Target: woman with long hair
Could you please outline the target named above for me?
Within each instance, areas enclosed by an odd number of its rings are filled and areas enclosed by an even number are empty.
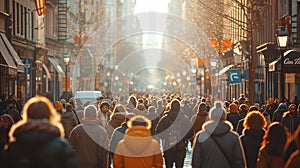
[[[29,167],[33,168],[38,167],[50,168],[63,167],[78,167],[78,164],[75,158],[72,148],[64,138],[64,132],[62,124],[60,122],[60,115],[56,111],[50,100],[45,97],[40,96],[36,96],[27,101],[27,102],[24,106],[23,115],[23,119],[14,125],[12,127],[9,133],[10,142],[7,148],[3,153],[1,167],[10,167],[19,168]]]
[[[283,151],[288,139],[288,134],[289,134],[287,130],[282,124],[278,122],[275,122],[270,125],[264,137],[258,158],[257,163],[257,167],[260,168],[280,168],[284,167],[283,155]]]

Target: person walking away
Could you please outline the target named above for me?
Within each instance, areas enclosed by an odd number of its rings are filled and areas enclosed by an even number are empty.
[[[297,149],[292,153],[287,162],[285,165],[285,168],[298,168],[300,164],[300,125],[295,132],[294,136],[293,137],[293,142],[294,140],[297,146]]]
[[[233,125],[233,130],[235,131],[237,127],[238,123],[241,118],[239,114],[239,109],[237,104],[233,103],[231,103],[229,107],[229,112],[227,114],[227,118],[226,118],[230,123],[231,121],[232,127]]]
[[[97,108],[93,105],[89,105],[84,108],[84,117],[80,125],[78,125],[71,131],[69,140],[75,152],[81,168],[106,168],[108,159],[108,139],[106,131],[100,124],[98,117]]]
[[[259,150],[260,149],[264,134],[265,134],[265,130],[264,129],[267,123],[265,117],[258,111],[254,111],[247,114],[244,121],[244,126],[243,135],[241,136],[240,137],[244,151],[247,164],[247,168],[255,168],[256,166],[257,159]]]
[[[222,105],[221,101],[216,101],[214,107],[210,110],[209,115],[209,121],[205,122],[203,126],[203,130],[197,133],[194,140],[194,145],[192,151],[192,168],[205,168],[216,167],[228,168],[232,167],[239,168],[245,168],[246,164],[244,153],[238,134],[232,131],[232,126],[230,122],[226,120],[226,112]]]
[[[283,151],[288,139],[288,132],[286,128],[280,123],[278,122],[273,122],[268,129],[264,137],[264,138],[261,149],[260,149],[257,162],[257,168],[280,168],[284,167],[283,155]]]
[[[61,121],[64,127],[65,132],[65,136],[68,140],[69,136],[69,135],[73,128],[78,124],[79,124],[75,115],[73,111],[73,107],[70,103],[66,103],[66,112],[62,113],[61,117]]]
[[[128,128],[123,139],[118,144],[115,151],[113,158],[113,164],[114,168],[135,168],[133,167],[140,168],[162,168],[163,163],[163,159],[162,155],[158,141],[152,138],[150,129],[151,125],[151,121],[145,117],[141,115],[137,115],[130,119],[128,123]]]
[[[197,114],[193,115],[191,119],[191,122],[193,126],[194,133],[193,138],[201,129],[202,131],[202,125],[208,120],[208,116],[207,105],[203,102],[201,102],[198,107],[198,111]]]
[[[118,104],[117,104],[113,110],[112,114],[111,115],[109,122],[108,120],[108,125],[106,126],[106,130],[109,138],[110,138],[115,128],[119,127],[123,123],[124,123],[126,116],[127,112],[123,106],[124,105]]]
[[[26,101],[28,102],[24,105],[23,114],[23,119],[13,125],[9,133],[10,142],[7,147],[2,156],[2,160],[0,162],[0,167],[11,168],[78,168],[79,166],[71,147],[68,142],[64,138],[64,132],[63,127],[60,122],[60,116],[57,112],[48,98],[40,96],[36,96]]]
[[[176,168],[182,168],[184,164],[184,160],[186,156],[186,148],[188,140],[193,136],[192,124],[190,122],[189,118],[185,115],[183,113],[180,109],[181,105],[179,99],[173,99],[170,104],[170,110],[166,111],[164,116],[160,119],[155,130],[156,135],[163,141],[164,158],[165,160],[166,168],[171,168],[175,162]]]

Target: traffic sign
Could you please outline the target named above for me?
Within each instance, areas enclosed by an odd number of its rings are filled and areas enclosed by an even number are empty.
[[[229,70],[228,71],[228,80],[229,84],[241,83],[241,74],[240,69],[231,69]]]

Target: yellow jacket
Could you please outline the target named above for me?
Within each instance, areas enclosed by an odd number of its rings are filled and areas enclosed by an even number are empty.
[[[163,159],[159,143],[154,139],[152,139],[150,130],[143,126],[133,126],[132,128],[128,128],[123,139],[119,142],[117,146],[114,154],[113,161],[114,168],[153,168],[151,167],[158,168],[162,168],[163,163]]]

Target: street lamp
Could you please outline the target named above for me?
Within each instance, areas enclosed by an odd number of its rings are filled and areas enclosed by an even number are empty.
[[[281,27],[277,30],[276,34],[277,40],[277,44],[281,52],[280,65],[281,69],[280,70],[280,87],[281,101],[284,102],[285,92],[284,83],[285,75],[283,67],[284,65],[284,51],[287,46],[288,38],[289,33],[287,28],[283,27]]]
[[[63,57],[64,61],[66,67],[65,68],[66,75],[65,80],[65,90],[68,91],[68,77],[67,73],[68,69],[68,65],[70,60],[70,58],[68,54],[64,54],[64,59]]]

